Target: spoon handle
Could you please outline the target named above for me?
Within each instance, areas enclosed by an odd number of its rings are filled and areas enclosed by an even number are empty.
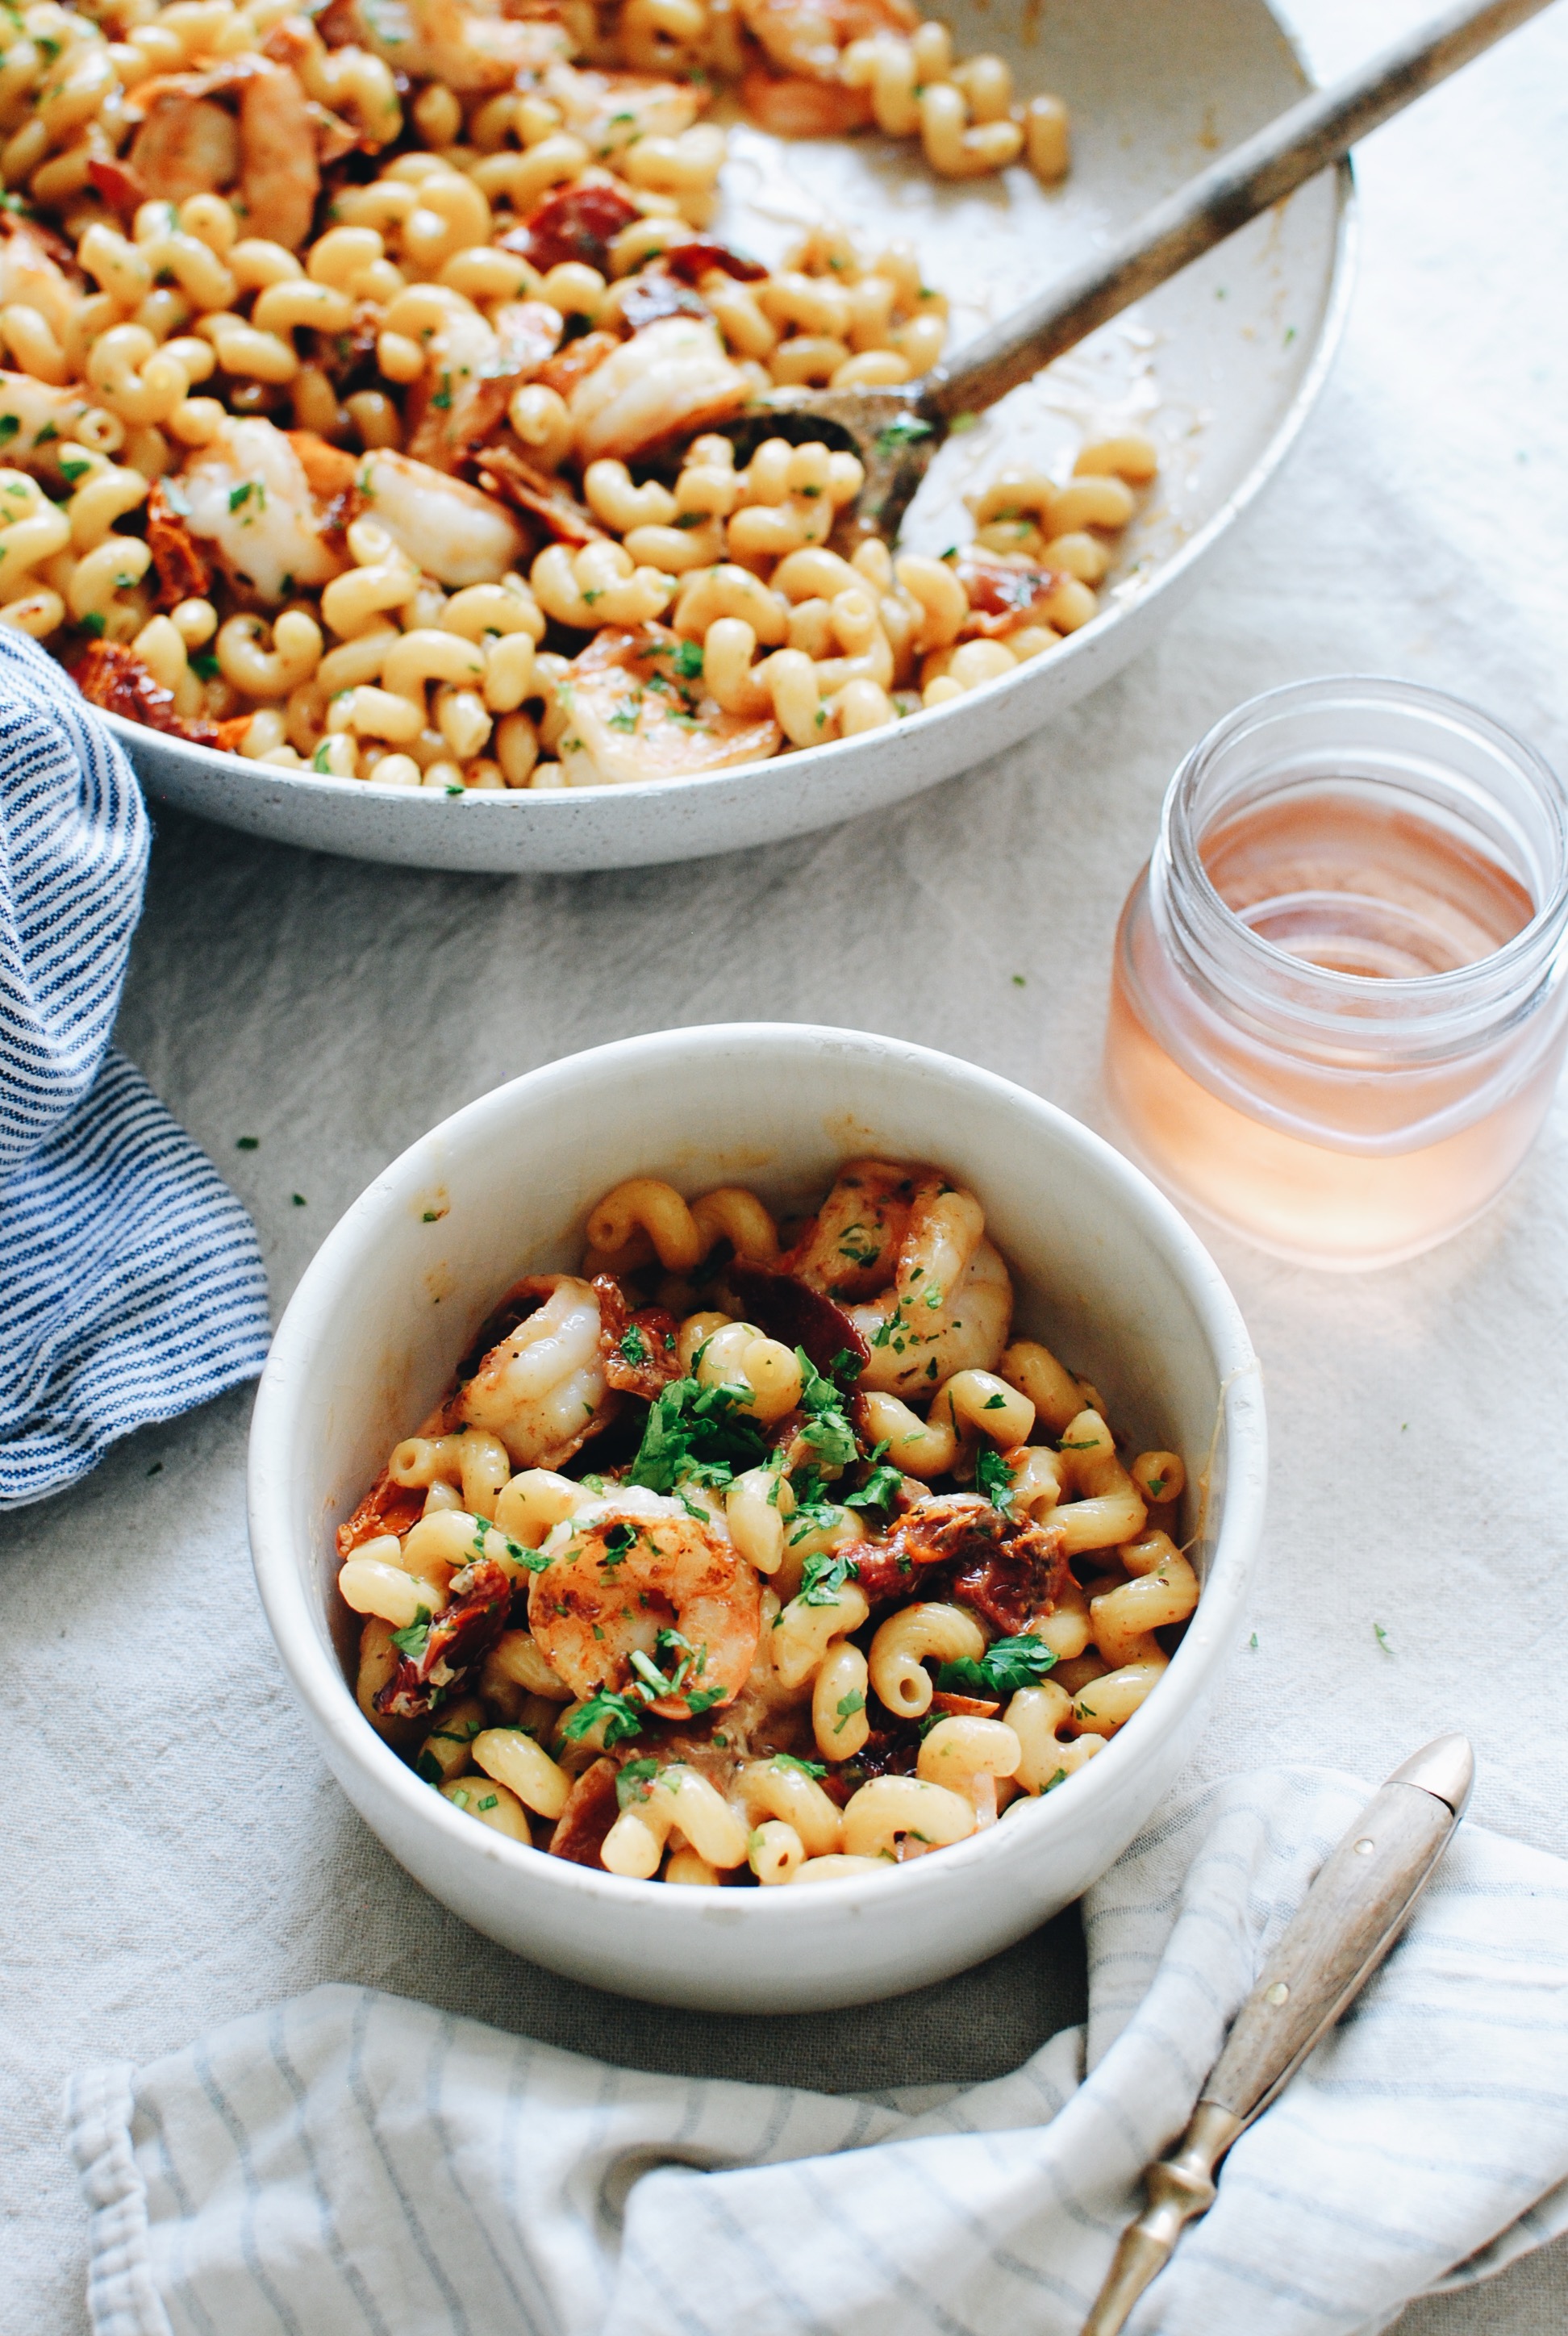
[[[1103,324],[1345,154],[1359,140],[1544,8],[1547,0],[1462,0],[1433,22],[1389,45],[1351,73],[1310,95],[1149,211],[1105,250],[1067,272],[1041,295],[968,346],[952,365],[936,368],[920,386],[920,409],[933,418],[982,411]]]
[[[1397,1769],[1329,1856],[1237,2015],[1219,2060],[1203,2088],[1193,2116],[1174,2151],[1147,2169],[1145,2212],[1124,2233],[1115,2262],[1081,2336],[1117,2336],[1140,2295],[1164,2264],[1187,2221],[1206,2212],[1215,2197],[1218,2163],[1248,2124],[1266,2108],[1365,1984],[1393,1945],[1458,1825],[1474,1780],[1474,1757],[1466,1738],[1451,1735],[1431,1743]]]

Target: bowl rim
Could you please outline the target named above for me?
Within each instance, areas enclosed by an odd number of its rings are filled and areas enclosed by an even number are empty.
[[[1229,1455],[1211,1562],[1199,1609],[1206,1627],[1186,1633],[1160,1687],[1183,1690],[1156,1709],[1154,1695],[1076,1776],[1071,1796],[1043,1794],[1019,1816],[899,1869],[902,1903],[913,1913],[925,1893],[948,1891],[1004,1843],[1043,1850],[1052,1830],[1077,1826],[1116,1795],[1123,1774],[1201,1698],[1207,1679],[1229,1659],[1260,1549],[1267,1475],[1267,1432],[1260,1364],[1233,1295],[1196,1233],[1142,1170],[1084,1123],[1015,1082],[946,1053],[881,1035],[803,1022],[693,1024],[609,1042],[538,1066],[471,1101],[414,1141],[374,1179],[335,1225],[302,1275],[278,1329],[258,1391],[249,1436],[248,1512],[256,1584],[280,1661],[337,1767],[357,1770],[415,1826],[432,1827],[472,1863],[497,1864],[518,1880],[623,1913],[657,1902],[666,1921],[665,1884],[609,1874],[512,1842],[449,1807],[367,1723],[314,1614],[306,1582],[316,1553],[297,1551],[289,1514],[294,1413],[318,1322],[333,1308],[339,1285],[374,1255],[377,1230],[388,1210],[428,1185],[428,1145],[437,1141],[450,1161],[472,1132],[524,1104],[531,1109],[583,1074],[634,1065],[644,1075],[661,1055],[721,1054],[743,1037],[747,1048],[852,1049],[1004,1104],[1089,1162],[1135,1224],[1165,1256],[1201,1323],[1220,1384],[1214,1442],[1223,1423]],[[773,1910],[739,1918],[788,1922],[822,1900],[848,1906],[871,1878],[852,1874],[794,1890],[745,1892]]]
[[[1048,658],[1053,674],[1095,654],[1119,628],[1173,592],[1178,597],[1190,573],[1261,495],[1287,460],[1318,402],[1343,338],[1358,270],[1360,236],[1359,196],[1352,161],[1347,155],[1335,167],[1335,222],[1327,291],[1317,337],[1300,382],[1260,456],[1218,509],[1130,597],[1101,608],[1090,623],[1066,637]],[[722,768],[685,779],[551,789],[463,790],[457,800],[522,806],[503,815],[542,823],[541,835],[573,818],[573,803],[601,804],[608,797],[660,809],[674,801],[700,806],[704,793],[733,784],[738,775],[775,771],[782,760],[793,770],[819,774],[826,760],[881,735],[873,731],[760,762]],[[255,762],[236,753],[206,747],[102,709],[102,717],[129,754],[149,739],[194,778],[218,768],[229,776],[255,775],[258,793],[325,803],[344,800],[375,783]],[[981,694],[990,700],[1022,690],[1047,661],[1031,660],[953,699],[899,719],[895,735],[925,735]],[[427,806],[414,817],[449,817],[447,794],[433,790],[382,788],[371,799],[381,807],[396,801]],[[1317,87],[1300,38],[1281,19],[1274,0],[1262,1],[1301,77],[1303,96]],[[960,775],[972,765],[961,761],[950,775]]]

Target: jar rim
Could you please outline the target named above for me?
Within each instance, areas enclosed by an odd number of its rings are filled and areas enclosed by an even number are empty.
[[[1155,857],[1178,876],[1187,900],[1176,922],[1189,954],[1200,956],[1209,979],[1241,1004],[1267,1005],[1291,1018],[1354,1026],[1370,1037],[1379,1023],[1396,1023],[1408,1035],[1411,1021],[1439,1019],[1445,1010],[1473,1009],[1490,996],[1501,1006],[1515,998],[1522,980],[1534,991],[1568,921],[1568,791],[1543,754],[1496,717],[1451,693],[1390,676],[1349,674],[1317,676],[1260,694],[1224,715],[1186,755],[1166,791]],[[1299,957],[1262,936],[1223,899],[1208,871],[1193,816],[1197,790],[1228,748],[1295,704],[1304,709],[1329,703],[1336,695],[1399,712],[1438,718],[1466,730],[1524,780],[1547,825],[1550,881],[1530,920],[1496,949],[1463,965],[1432,974],[1382,976],[1346,972]],[[1236,958],[1229,976],[1212,959],[1218,948]]]

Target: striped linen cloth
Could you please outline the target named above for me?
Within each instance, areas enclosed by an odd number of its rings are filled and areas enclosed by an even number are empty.
[[[1003,2079],[913,2104],[628,2073],[394,1998],[337,1985],[243,2020],[141,2071],[110,2066],[77,2079],[70,2101],[73,2148],[93,2214],[89,2291],[95,2336],[1075,2336],[1138,2198],[1139,2172],[1180,2130],[1258,1965],[1369,1788],[1319,1771],[1282,1768],[1215,1785],[1166,1811],[1085,1901],[1091,2016]],[[1215,2210],[1190,2232],[1133,2317],[1139,2336],[1320,2336],[1384,2329],[1416,2293],[1478,2280],[1568,2225],[1568,1865],[1466,1825],[1403,1942],[1349,2016],[1228,2158]]]
[[[265,1279],[254,1231],[242,1207],[130,1064],[108,1046],[142,895],[151,831],[129,760],[46,652],[15,629],[0,626],[0,1510],[16,1507],[62,1489],[89,1471],[110,1444],[141,1425],[182,1412],[259,1372],[268,1339]]]

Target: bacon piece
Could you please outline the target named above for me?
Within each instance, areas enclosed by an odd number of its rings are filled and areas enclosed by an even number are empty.
[[[668,248],[660,256],[663,268],[684,282],[695,286],[703,275],[717,268],[739,281],[757,281],[766,277],[768,270],[760,263],[712,238],[696,238]]]
[[[869,125],[872,120],[872,92],[835,85],[796,74],[778,75],[757,64],[743,76],[738,93],[743,109],[760,127],[777,136],[807,139],[846,135]]]
[[[401,1656],[396,1671],[375,1696],[375,1708],[388,1718],[418,1718],[434,1709],[448,1689],[459,1683],[483,1659],[507,1625],[512,1600],[512,1582],[505,1568],[490,1559],[480,1559],[452,1579],[453,1603],[430,1624],[423,1649],[417,1657]]]
[[[677,1318],[667,1309],[653,1307],[632,1311],[618,1281],[609,1274],[595,1277],[592,1285],[599,1299],[600,1327],[599,1346],[608,1386],[651,1401],[682,1371],[677,1350]],[[627,1353],[624,1343],[632,1330],[638,1332],[642,1352],[638,1360]]]
[[[541,274],[563,261],[580,260],[609,276],[609,246],[622,229],[640,216],[636,204],[611,184],[594,183],[568,187],[548,196],[529,218],[526,229],[511,229],[499,239],[502,248],[521,252]]]
[[[616,334],[592,330],[568,344],[541,367],[534,378],[543,386],[555,390],[563,399],[570,400],[572,390],[622,345]]]
[[[153,484],[146,502],[146,534],[158,579],[157,605],[161,610],[172,608],[184,599],[207,597],[210,588],[210,569],[186,520],[172,501],[164,481]]]
[[[712,313],[706,302],[694,291],[660,268],[649,268],[632,279],[631,286],[620,303],[621,319],[631,335],[665,317],[681,313],[708,319]]]
[[[1021,554],[998,554],[969,547],[961,553],[955,570],[970,601],[970,614],[960,629],[963,636],[1001,638],[1037,618],[1060,580],[1058,574]]]
[[[603,539],[605,530],[588,511],[558,482],[508,447],[483,447],[472,459],[479,466],[476,474],[481,487],[541,521],[552,539],[576,546]]]
[[[148,190],[140,174],[127,164],[115,160],[95,159],[89,161],[89,179],[93,189],[123,222],[131,220],[139,206],[148,199]]]
[[[602,1868],[601,1848],[619,1813],[616,1783],[618,1764],[607,1757],[596,1760],[573,1784],[550,1837],[548,1854],[596,1869]]]
[[[860,1368],[869,1359],[870,1348],[848,1315],[830,1299],[792,1276],[753,1262],[735,1260],[723,1275],[741,1299],[746,1313],[765,1334],[794,1348],[800,1346],[818,1370],[828,1375],[830,1364],[846,1351]]]
[[[385,1471],[346,1523],[337,1528],[336,1538],[339,1558],[346,1559],[367,1542],[390,1533],[403,1538],[423,1514],[426,1495],[424,1488],[394,1484]]]
[[[249,713],[220,723],[185,720],[175,713],[173,694],[157,682],[141,659],[122,644],[98,640],[88,645],[67,667],[83,696],[101,708],[188,742],[234,752],[251,718]]]

